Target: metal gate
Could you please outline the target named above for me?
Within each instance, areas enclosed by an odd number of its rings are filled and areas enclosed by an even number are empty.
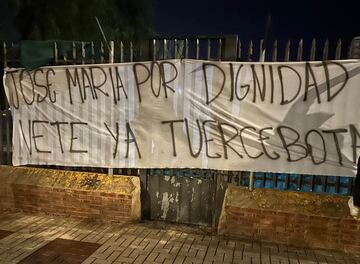
[[[142,195],[142,214],[143,218],[153,220],[162,220],[172,222],[202,225],[217,226],[218,221],[221,210],[224,195],[228,182],[227,171],[224,175],[215,171],[197,170],[145,170],[141,173]]]

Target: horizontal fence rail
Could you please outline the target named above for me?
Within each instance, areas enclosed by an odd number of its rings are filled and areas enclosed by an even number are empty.
[[[219,61],[269,61],[273,62],[282,61],[295,61],[336,60],[349,58],[353,52],[353,48],[360,43],[353,40],[346,48],[341,39],[331,44],[329,40],[321,41],[314,39],[309,42],[303,40],[282,42],[274,40],[265,47],[264,40],[255,41],[251,40],[246,42],[242,41],[236,36],[214,37],[200,36],[193,38],[155,38],[142,42],[122,41],[110,42],[109,44],[89,42],[70,42],[67,49],[59,49],[59,42],[52,42],[52,55],[47,65],[90,64],[127,62],[172,59],[197,59]],[[221,175],[227,183],[252,188],[272,188],[276,189],[328,193],[347,195],[351,194],[353,181],[352,177],[310,175],[235,171],[220,171],[196,169],[147,169],[146,175],[179,176],[185,176],[199,178],[215,178]],[[3,87],[1,87],[0,149],[0,164],[12,165],[12,118],[8,103],[6,99]],[[21,67],[20,54],[20,44],[3,42],[1,56],[1,69],[8,67]],[[74,167],[45,166],[49,168],[79,171],[87,171],[107,173],[110,168]],[[130,175],[140,175],[140,169],[112,168],[111,172],[115,174]]]

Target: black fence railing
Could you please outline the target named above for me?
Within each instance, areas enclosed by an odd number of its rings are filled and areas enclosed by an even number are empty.
[[[356,58],[359,54],[360,40],[356,38],[345,48],[340,39],[334,45],[327,40],[320,43],[314,39],[306,45],[302,39],[295,42],[288,41],[281,43],[275,40],[265,48],[263,39],[257,42],[251,40],[245,44],[236,36],[223,36],[217,37],[202,36],[193,38],[156,38],[138,43],[117,41],[106,45],[102,43],[84,42],[68,42],[60,47],[60,42],[46,42],[50,47],[51,53],[43,54],[48,65],[84,64],[140,61],[170,59],[179,59],[188,58],[193,59],[237,61],[293,61],[336,60],[350,58]],[[329,176],[271,173],[252,173],[244,171],[221,171],[194,169],[149,169],[144,172],[150,175],[186,176],[193,177],[214,177],[221,175],[227,179],[228,184],[232,184],[257,188],[271,188],[285,190],[292,190],[312,192],[322,192],[345,195],[350,195],[354,178],[339,175]],[[0,121],[0,164],[11,164],[12,150],[12,121],[11,112],[2,87],[0,87],[1,116]],[[21,46],[18,44],[3,42],[3,51],[0,58],[2,67],[19,67],[23,65],[20,55]],[[80,171],[108,172],[108,168],[46,166],[50,168]],[[130,175],[140,175],[140,169],[115,168],[111,170],[115,174]]]

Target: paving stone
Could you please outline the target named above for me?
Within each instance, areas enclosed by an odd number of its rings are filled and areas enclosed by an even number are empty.
[[[155,228],[148,224],[127,224],[101,223],[92,221],[41,215],[32,215],[16,212],[2,212],[0,216],[0,230],[10,231],[4,232],[3,239],[0,239],[0,263],[17,263],[26,259],[39,249],[57,238],[68,239],[75,242],[77,241],[100,244],[99,248],[84,260],[83,264],[157,263],[170,264],[200,263],[273,264],[314,264],[360,264],[360,256],[327,250],[314,250],[301,247],[293,247],[266,242],[253,241],[248,239],[240,240],[225,239],[211,235],[203,235],[180,231]]]

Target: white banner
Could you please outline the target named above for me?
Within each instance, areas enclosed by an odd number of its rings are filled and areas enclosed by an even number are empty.
[[[249,63],[182,60],[168,60],[168,61],[95,65],[45,67],[32,71],[20,69],[8,69],[4,77],[4,85],[13,115],[13,165],[25,164],[135,168],[194,168],[350,176],[354,175],[355,165],[360,148],[360,60],[283,63]]]

